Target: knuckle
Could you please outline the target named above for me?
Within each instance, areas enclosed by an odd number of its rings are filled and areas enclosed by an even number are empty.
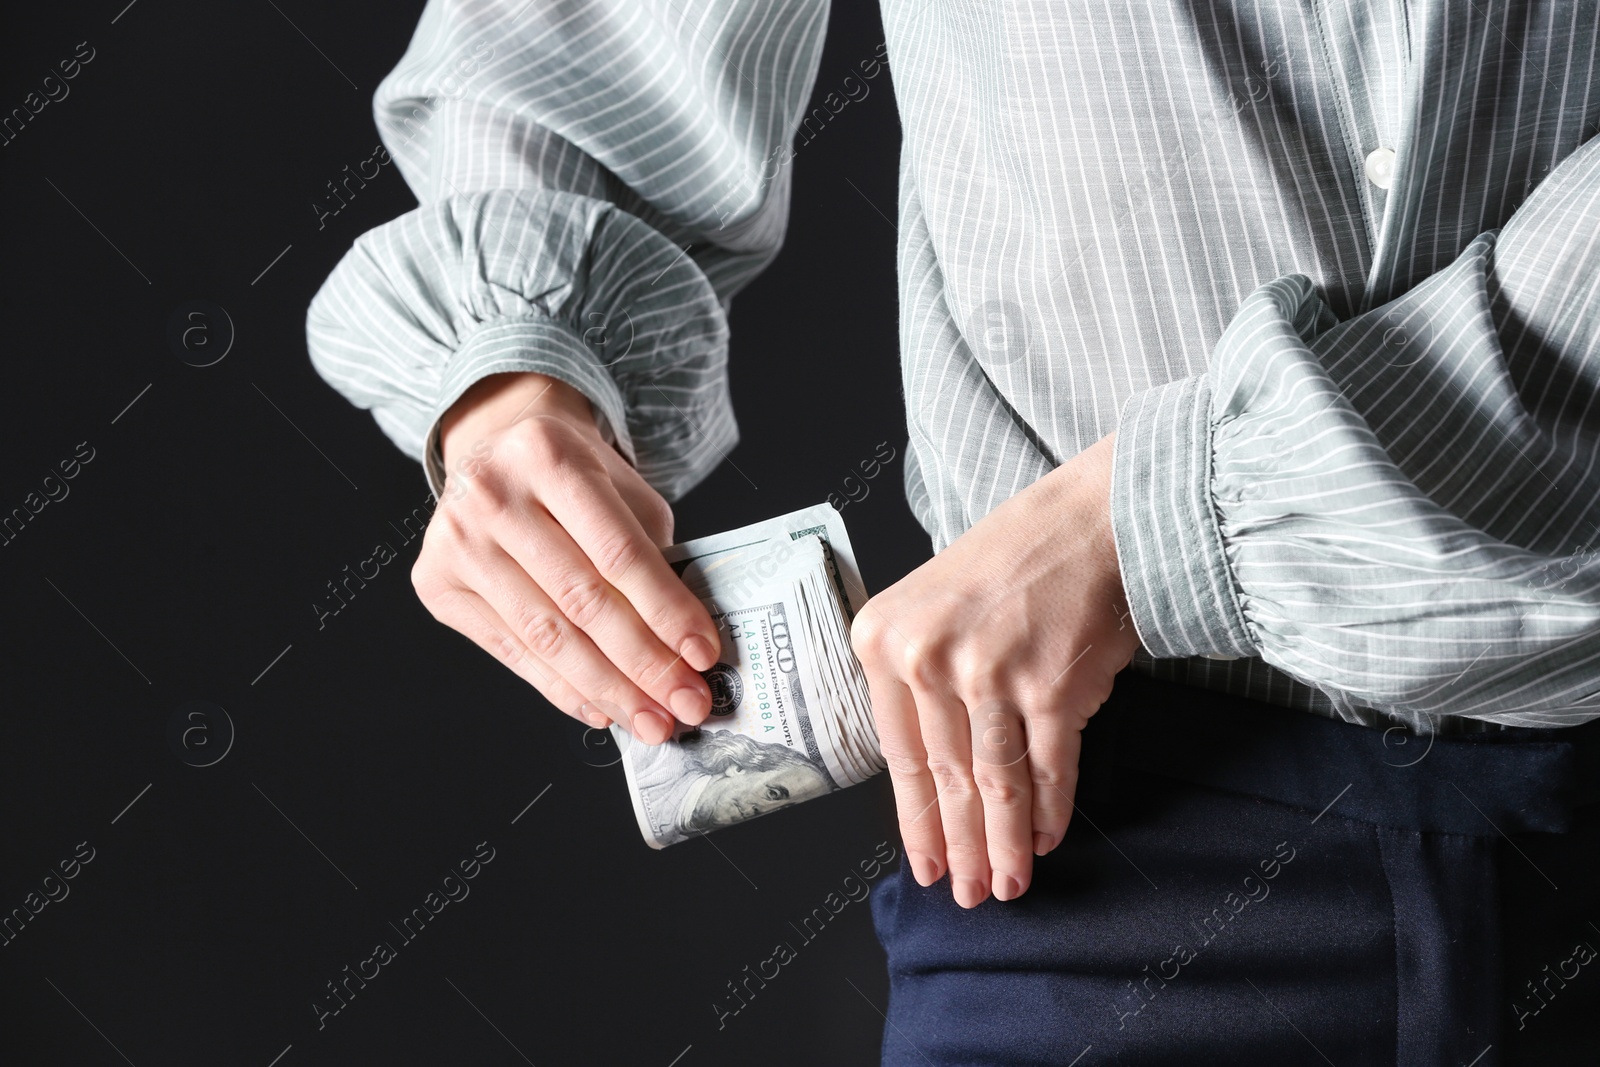
[[[570,580],[559,590],[555,600],[563,615],[575,625],[586,630],[600,618],[608,604],[608,588],[599,580],[584,575]]]
[[[459,623],[452,621],[453,614],[448,610],[461,592],[446,574],[434,570],[414,567],[411,576],[414,591],[419,601],[435,621],[460,629]]]
[[[958,685],[963,691],[981,693],[999,690],[1000,673],[994,657],[981,651],[969,644],[963,644],[950,655],[952,673]]]
[[[971,870],[988,867],[988,848],[983,842],[964,839],[952,839],[946,841],[946,851],[952,870]]]
[[[534,468],[559,478],[569,478],[575,475],[591,473],[601,462],[591,446],[580,437],[576,431],[559,418],[548,416],[537,416],[521,423],[525,428],[520,438],[525,457]]]
[[[443,595],[435,592],[418,590],[419,600],[429,614],[436,622],[454,626],[447,617],[444,607],[445,599]]]
[[[506,446],[508,452],[524,459],[552,459],[564,448],[564,436],[560,432],[561,428],[557,420],[536,416],[520,420],[508,431]]]
[[[1021,722],[1000,713],[991,711],[973,718],[974,727],[973,750],[975,767],[1008,767],[1018,762],[1030,752],[1027,733]]]
[[[928,771],[936,784],[941,800],[947,798],[954,802],[963,802],[971,799],[975,787],[969,771],[952,760],[930,757],[927,762]]]
[[[618,529],[609,532],[597,542],[592,557],[602,573],[612,578],[621,578],[634,569],[643,560],[643,552],[639,542],[624,530]]]
[[[507,472],[497,461],[473,461],[469,472],[466,461],[460,461],[457,469],[449,472],[446,484],[447,488],[429,522],[429,531],[438,526],[441,533],[462,534],[467,523],[494,513],[508,505],[510,493]]]
[[[946,688],[942,674],[931,659],[931,651],[920,648],[918,642],[908,640],[899,658],[900,676],[915,688],[923,689]]]
[[[1067,783],[1067,778],[1065,774],[1060,768],[1049,766],[1043,766],[1036,762],[1030,768],[1031,780],[1037,792],[1046,793],[1057,790],[1065,790]]]
[[[491,639],[488,647],[490,652],[500,661],[509,665],[517,662],[521,657],[521,645],[512,635],[496,632]]]
[[[881,645],[882,626],[879,612],[875,610],[863,610],[853,619],[850,630],[850,638],[852,649],[860,660],[864,662],[875,657]]]
[[[658,494],[653,492],[646,495],[645,513],[640,516],[641,524],[650,535],[664,542],[670,542],[675,524],[675,516],[669,503]]]
[[[560,621],[548,613],[529,607],[519,609],[516,625],[518,632],[529,649],[537,655],[547,659],[558,654],[565,646],[565,630]]]
[[[424,541],[421,556],[431,551],[435,553],[448,553],[466,542],[469,529],[468,521],[461,513],[461,506],[445,504],[435,510],[424,532]]]
[[[929,768],[924,760],[902,752],[884,749],[882,754],[886,767],[892,778],[899,779],[911,778],[927,772]]]
[[[518,472],[532,477],[541,482],[548,473],[559,470],[569,462],[570,442],[563,439],[555,420],[536,416],[519,421],[507,430],[505,439],[498,449],[503,453],[503,470],[508,473]]]
[[[410,579],[414,590],[421,601],[431,609],[437,600],[442,598],[447,584],[440,573],[431,565],[431,561],[419,557],[410,569]]]
[[[976,790],[986,805],[1010,806],[1019,803],[1022,799],[1022,791],[1016,781],[1005,775],[986,772],[980,769],[974,769],[974,781]]]

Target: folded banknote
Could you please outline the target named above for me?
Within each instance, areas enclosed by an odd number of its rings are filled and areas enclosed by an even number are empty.
[[[703,674],[713,695],[710,717],[696,729],[680,726],[672,738],[657,747],[635,742],[621,726],[612,726],[642,834],[657,849],[864,781],[885,769],[872,721],[865,677],[849,643],[850,621],[868,599],[842,519],[832,505],[820,504],[778,518],[667,548],[664,556],[710,611],[722,638],[718,662]]]

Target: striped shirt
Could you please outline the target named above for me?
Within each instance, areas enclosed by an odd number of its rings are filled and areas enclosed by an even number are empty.
[[[812,105],[827,0],[430,0],[409,49],[375,94],[380,136],[422,206],[359,237],[309,306],[307,340],[315,368],[423,466],[431,489],[443,490],[437,420],[470,383],[495,371],[533,370],[569,381],[592,399],[607,436],[670,501],[701,480],[738,439],[726,381],[727,313],[733,295],[775,256],[786,226],[795,142],[889,66],[902,119],[898,261],[909,502],[937,552],[1008,497],[1115,429],[1112,520],[1143,672],[1350,721],[1449,731],[1575,724],[1600,715],[1600,92],[1598,0],[1015,0],[882,0],[887,46]]]

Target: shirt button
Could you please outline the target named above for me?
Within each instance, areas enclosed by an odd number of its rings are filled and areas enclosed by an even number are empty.
[[[1378,188],[1387,190],[1392,186],[1395,164],[1395,152],[1389,148],[1377,148],[1366,157],[1364,168],[1366,177]]]

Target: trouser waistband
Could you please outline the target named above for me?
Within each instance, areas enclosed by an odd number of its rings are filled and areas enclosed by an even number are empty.
[[[1576,807],[1600,802],[1600,720],[1573,727],[1550,729],[1510,728],[1502,732],[1429,737],[1347,723],[1307,712],[1151,677],[1130,667],[1119,673],[1111,696],[1085,727],[1078,791],[1089,799],[1114,800],[1116,766],[1398,829],[1485,836],[1523,832],[1567,833]]]

